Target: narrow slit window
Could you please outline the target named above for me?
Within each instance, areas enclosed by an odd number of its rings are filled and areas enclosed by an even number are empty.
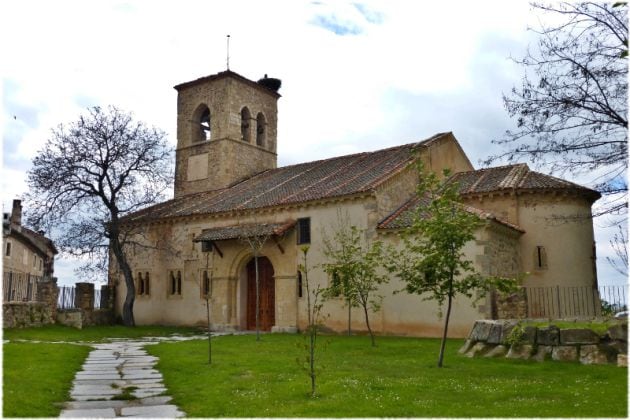
[[[179,270],[177,273],[177,294],[180,295],[182,294],[182,280],[181,273]]]
[[[5,256],[10,257],[11,255],[11,246],[12,246],[11,242],[7,242],[6,245]]]
[[[302,275],[301,271],[298,270],[297,275],[297,290],[298,298],[302,298],[303,296],[303,284]]]
[[[537,246],[535,252],[534,259],[535,257],[535,265],[537,269],[546,269],[548,266],[548,261],[546,250],[544,246]]]
[[[311,242],[310,218],[301,218],[297,220],[297,244],[310,244]]]
[[[202,276],[202,296],[207,298],[210,294],[210,281],[208,273],[208,271],[204,270]]]
[[[144,291],[146,295],[149,295],[150,293],[150,281],[149,272],[146,272],[144,282],[145,282]]]

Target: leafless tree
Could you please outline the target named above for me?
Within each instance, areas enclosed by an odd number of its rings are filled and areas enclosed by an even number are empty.
[[[542,15],[551,17],[552,25],[541,23],[539,28],[531,29],[540,36],[536,48],[528,50],[524,58],[515,61],[523,66],[525,71],[521,86],[513,88],[510,94],[503,97],[505,107],[511,117],[516,119],[517,130],[509,130],[493,143],[506,146],[506,151],[487,160],[487,164],[504,157],[511,161],[527,158],[550,167],[552,171],[589,175],[592,186],[606,197],[606,203],[596,214],[626,215],[627,203],[628,128],[627,113],[628,44],[627,3],[579,2],[575,3],[531,4]]]
[[[608,262],[617,272],[626,277],[628,276],[628,251],[627,247],[628,243],[627,238],[627,232],[624,232],[624,228],[620,225],[618,227],[618,232],[614,235],[612,240],[610,240],[610,244],[615,254],[615,257],[606,257]]]
[[[36,228],[45,228],[51,235],[62,252],[71,255],[85,258],[87,267],[103,267],[111,253],[124,277],[127,292],[123,306],[123,323],[129,326],[134,326],[133,308],[135,297],[135,290],[132,271],[127,259],[131,238],[137,233],[130,229],[121,229],[121,219],[128,214],[161,200],[164,192],[172,181],[172,156],[163,131],[134,120],[132,115],[110,106],[105,109],[98,107],[91,108],[75,122],[58,126],[34,159],[32,168],[28,174],[29,192],[26,199],[32,211],[28,216],[27,221]]]

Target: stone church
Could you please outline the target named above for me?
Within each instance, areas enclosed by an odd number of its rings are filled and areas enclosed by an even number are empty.
[[[255,82],[229,70],[177,85],[177,140],[174,198],[124,217],[125,229],[134,234],[135,242],[126,249],[136,283],[135,319],[137,324],[204,325],[206,321],[206,297],[209,297],[212,328],[216,330],[251,330],[255,328],[255,274],[252,243],[247,238],[264,237],[259,259],[260,290],[259,313],[261,329],[274,332],[295,332],[306,325],[306,289],[297,265],[301,263],[300,246],[309,244],[309,281],[326,287],[329,280],[319,265],[324,261],[322,239],[325,232],[332,232],[341,212],[370,236],[396,245],[412,211],[420,204],[414,196],[417,177],[412,161],[422,159],[425,169],[441,173],[443,168],[451,168],[465,204],[485,221],[464,251],[482,274],[511,276],[527,272],[522,284],[532,286],[597,285],[591,206],[600,193],[573,183],[530,170],[526,163],[476,170],[452,133],[439,133],[417,142],[384,149],[277,168],[277,122],[278,80],[265,78]],[[406,293],[393,293],[403,287],[395,277],[379,292],[384,298],[381,309],[370,318],[376,333],[421,336],[439,336],[443,323],[437,305]],[[466,335],[475,320],[494,316],[490,297],[475,304],[460,296],[455,301],[449,333],[454,337]],[[336,332],[346,329],[347,311],[340,299],[325,302],[326,327]],[[116,311],[120,314],[126,293],[125,282],[115,264],[110,265],[110,284],[116,286]],[[354,331],[366,330],[359,309],[352,317]]]

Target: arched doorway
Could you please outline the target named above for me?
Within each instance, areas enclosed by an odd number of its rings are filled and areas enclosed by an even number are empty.
[[[261,331],[270,331],[275,324],[275,289],[274,270],[272,265],[267,257],[258,257],[259,287],[259,325]],[[246,266],[247,276],[247,330],[256,330],[256,278],[255,259],[253,258]]]

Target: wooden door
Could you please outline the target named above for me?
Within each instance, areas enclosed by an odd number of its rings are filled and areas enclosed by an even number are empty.
[[[261,331],[270,331],[275,324],[275,283],[273,266],[267,257],[258,257],[259,284],[259,325]],[[247,265],[247,330],[256,330],[256,282],[255,259],[252,259]]]

